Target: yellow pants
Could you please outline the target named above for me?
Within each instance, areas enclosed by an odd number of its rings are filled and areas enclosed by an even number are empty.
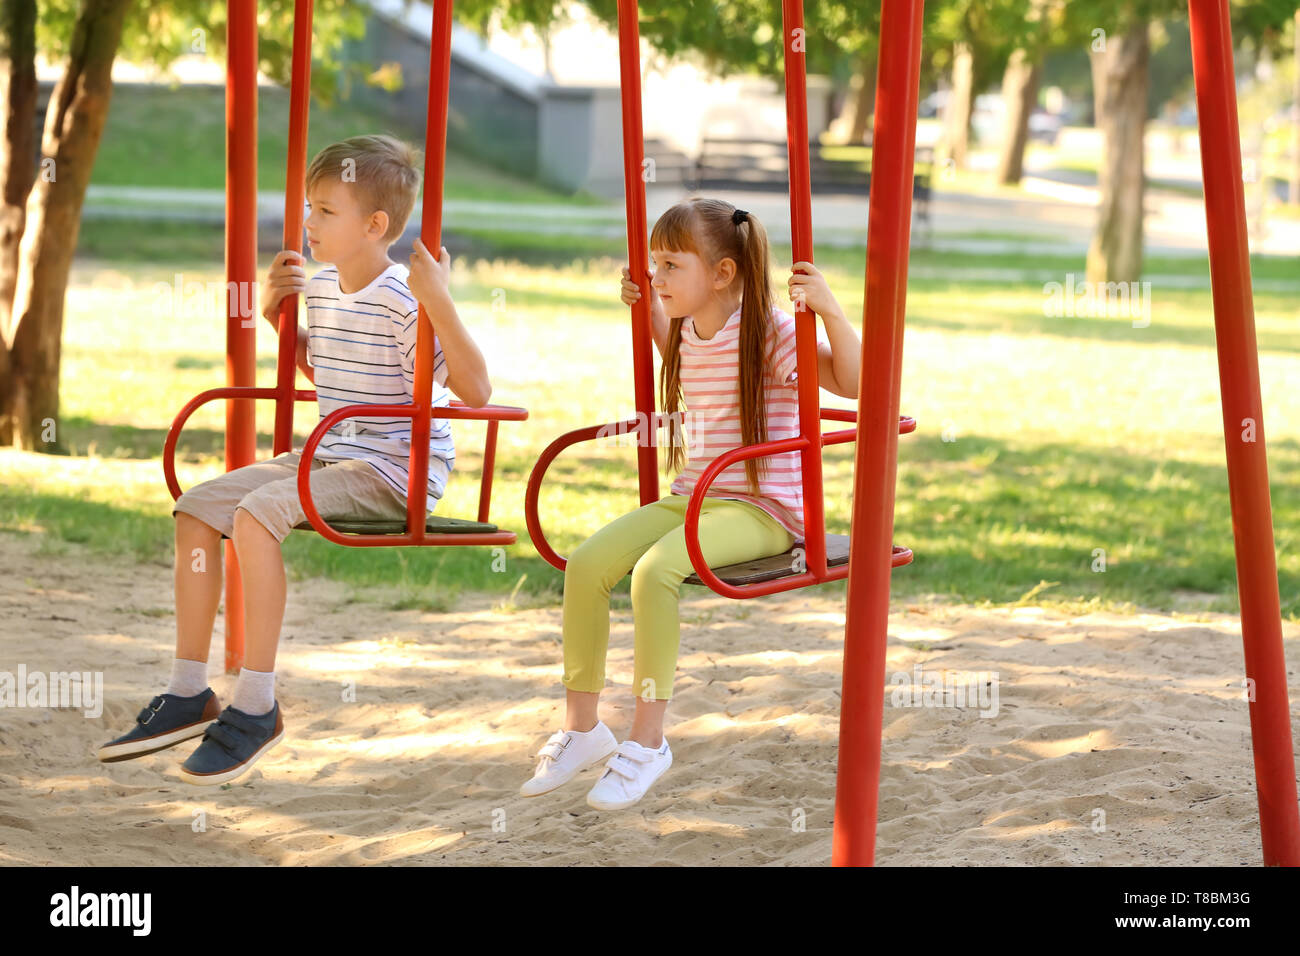
[[[678,594],[683,580],[694,572],[685,546],[684,525],[688,496],[673,494],[616,519],[583,542],[568,560],[565,577],[563,623],[564,687],[579,692],[599,692],[604,686],[609,630],[609,599],[612,588],[631,569],[631,595],[635,625],[634,694],[645,699],[668,700],[671,696],[679,645]],[[789,551],[795,537],[770,515],[750,502],[708,497],[701,510],[698,535],[706,564],[714,568]]]

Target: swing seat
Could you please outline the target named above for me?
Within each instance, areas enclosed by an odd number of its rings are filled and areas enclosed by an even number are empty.
[[[547,540],[539,516],[540,492],[550,465],[565,449],[577,444],[611,436],[635,435],[646,423],[636,419],[585,427],[568,432],[554,440],[542,453],[531,472],[525,494],[525,516],[530,536],[541,557],[562,572],[566,569],[567,559],[558,554]],[[796,556],[795,549],[803,550],[803,541],[784,553],[709,570],[724,584],[735,587],[797,577],[808,573],[802,554]],[[827,576],[826,581],[843,579],[847,574],[850,550],[850,536],[827,533],[826,538],[827,569],[842,569]],[[789,451],[789,447],[746,446],[726,453],[709,466],[701,480],[706,485],[713,480],[710,474],[743,456],[756,457],[766,451]],[[856,438],[854,428],[821,433],[822,446],[848,443]],[[819,416],[826,421],[856,422],[856,411],[849,409],[822,408]],[[895,568],[911,563],[914,555],[909,548],[893,545],[891,567]],[[899,416],[899,435],[915,431],[917,421],[909,416]],[[666,416],[656,412],[651,422],[655,429],[665,427]],[[707,586],[696,572],[684,579],[684,583]],[[787,590],[817,581],[798,583],[774,590]],[[799,439],[787,439],[774,445],[789,446]],[[749,596],[725,594],[736,597]]]
[[[489,522],[428,515],[422,539],[412,540],[405,518],[377,520],[339,518],[335,521],[320,518],[328,527],[323,530],[314,528],[308,519],[296,525],[293,530],[315,531],[334,543],[351,547],[438,546],[508,546],[516,543],[517,535]],[[478,516],[489,518],[498,426],[501,421],[524,421],[529,417],[526,409],[510,406],[471,407],[454,400],[448,405],[438,407],[439,418],[487,422],[482,471],[480,476]],[[185,424],[196,409],[211,401],[234,399],[259,399],[284,401],[277,388],[227,387],[207,390],[190,401],[176,417],[165,440],[163,456],[164,476],[174,501],[183,494],[175,470],[176,446]],[[330,428],[346,418],[376,414],[413,417],[417,405],[352,405],[335,410],[315,427],[302,449],[298,469],[299,492],[308,513],[316,511],[310,500],[309,464],[318,445]],[[294,401],[316,401],[314,390],[294,390]]]
[[[712,569],[714,574],[725,583],[738,586],[781,579],[804,572],[801,564],[803,543],[799,542],[789,551],[779,554]],[[850,546],[849,536],[827,533],[826,539],[827,568],[848,565]],[[912,551],[896,544],[893,548],[892,567],[897,567],[912,562]],[[687,584],[706,586],[695,572],[683,580]],[[800,550],[800,555],[796,558],[795,549]]]
[[[326,519],[328,524],[339,533],[350,534],[400,535],[407,532],[406,522],[400,519],[384,520],[338,519]],[[461,534],[482,533],[491,533],[499,530],[495,524],[462,519],[431,515],[427,520],[425,529],[427,533],[457,533]],[[295,525],[295,530],[316,531],[308,521]]]

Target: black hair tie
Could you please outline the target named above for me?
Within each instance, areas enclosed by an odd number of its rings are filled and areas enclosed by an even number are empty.
[[[733,211],[732,220],[733,224],[739,225],[743,222],[749,221],[749,212],[738,208]]]

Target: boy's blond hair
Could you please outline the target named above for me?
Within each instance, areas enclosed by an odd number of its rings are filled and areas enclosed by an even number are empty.
[[[338,177],[340,181],[355,185],[362,213],[367,216],[382,209],[389,217],[389,227],[383,238],[390,244],[401,236],[412,211],[419,191],[421,152],[408,144],[388,135],[361,135],[327,146],[314,157],[306,173],[306,191],[309,195],[317,183],[328,178]]]

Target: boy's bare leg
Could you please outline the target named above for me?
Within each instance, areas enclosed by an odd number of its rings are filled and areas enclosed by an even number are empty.
[[[273,672],[286,601],[286,581],[281,546],[274,536],[245,509],[236,509],[234,539],[244,589],[245,637],[245,668],[252,671]]]
[[[207,662],[216,613],[221,595],[223,576],[222,540],[220,532],[185,512],[176,512],[174,583],[177,633],[176,658]]]

